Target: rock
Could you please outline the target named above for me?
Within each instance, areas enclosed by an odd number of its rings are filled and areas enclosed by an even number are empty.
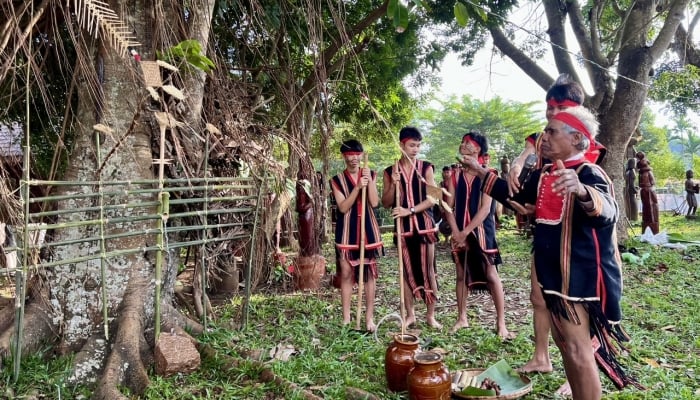
[[[191,339],[187,337],[164,333],[160,335],[155,350],[155,370],[158,375],[165,376],[169,376],[178,373],[189,373],[195,370],[199,367],[201,362],[200,355]]]

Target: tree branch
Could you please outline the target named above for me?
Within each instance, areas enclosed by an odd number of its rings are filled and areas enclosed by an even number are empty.
[[[692,33],[695,26],[700,19],[700,13],[696,13],[693,18],[693,19],[689,25],[689,29],[687,31],[680,23],[675,33],[675,41],[669,46],[678,56],[683,65],[693,65],[700,68],[700,49],[694,45],[690,32]]]
[[[581,81],[579,77],[575,66],[568,51],[564,24],[566,16],[567,10],[560,8],[560,2],[556,0],[545,0],[543,3],[548,23],[548,28],[547,33],[550,39],[554,60],[560,73],[568,73],[577,83]],[[587,46],[584,42],[581,46]]]
[[[495,46],[505,55],[509,58],[524,72],[544,90],[548,89],[555,80],[549,74],[517,47],[511,43],[498,26],[489,26],[488,28],[491,34]]]
[[[649,50],[650,57],[654,60],[657,60],[668,48],[679,26],[689,2],[689,0],[674,0],[671,5],[668,11],[668,15],[656,39]]]

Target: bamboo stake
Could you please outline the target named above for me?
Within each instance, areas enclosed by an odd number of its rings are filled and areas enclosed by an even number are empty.
[[[25,307],[25,295],[27,286],[29,249],[28,245],[29,239],[29,233],[26,228],[29,223],[29,202],[30,192],[28,183],[30,175],[30,117],[30,85],[27,85],[25,93],[26,101],[25,142],[23,160],[23,180],[20,184],[21,188],[21,192],[24,202],[24,220],[22,268],[16,270],[15,317],[15,336],[13,354],[13,382],[17,383],[20,373],[21,365],[22,343]],[[26,77],[25,82],[31,82],[31,62],[27,62]],[[32,54],[32,41],[29,41],[28,48],[28,54]],[[34,7],[32,2],[31,11],[32,15],[34,12]]]
[[[367,211],[366,203],[367,193],[367,187],[363,186],[361,190],[361,202],[359,210],[360,216],[360,234],[359,239],[360,243],[359,268],[358,297],[358,304],[356,318],[356,330],[360,330],[361,317],[363,301],[364,281],[364,269],[365,247],[366,234],[365,230],[366,222],[366,218],[365,214]],[[364,152],[364,165],[362,168],[367,168],[368,164],[368,154]]]
[[[401,217],[397,217],[396,220],[397,244],[399,274],[400,296],[401,335],[405,335],[405,312],[404,289],[404,274],[403,257],[402,230],[402,224]],[[395,207],[400,207],[400,179],[395,185]],[[399,169],[400,158],[395,167],[398,173]]]
[[[104,193],[101,182],[98,186],[98,191],[100,195],[99,200],[99,219],[101,223],[99,225],[100,262],[100,286],[102,305],[103,328],[105,340],[109,341],[109,325],[107,299],[106,276],[106,266],[105,225]],[[99,132],[95,132],[96,153],[98,162],[101,163],[100,138]]]

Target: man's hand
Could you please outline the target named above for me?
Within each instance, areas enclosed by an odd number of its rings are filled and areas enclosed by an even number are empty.
[[[560,160],[556,160],[557,169],[551,173],[559,178],[553,182],[552,188],[554,192],[561,196],[565,196],[571,193],[575,194],[580,200],[589,196],[583,184],[580,183],[578,176],[575,170],[565,168],[563,162]]]
[[[509,189],[509,194],[511,197],[515,194],[519,193],[520,187],[519,176],[522,170],[522,166],[517,163],[513,163],[510,167],[507,178],[507,181]]]
[[[535,206],[529,203],[521,204],[513,200],[509,199],[507,201],[510,206],[518,213],[524,215],[533,215],[535,212]]]

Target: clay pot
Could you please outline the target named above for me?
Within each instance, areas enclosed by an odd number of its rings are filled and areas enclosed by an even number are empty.
[[[315,255],[308,257],[297,257],[295,261],[295,268],[292,274],[294,285],[297,290],[309,290],[318,289],[323,276],[325,275],[326,267],[325,259],[319,255]]]
[[[450,374],[443,362],[443,357],[438,353],[430,351],[416,353],[414,357],[414,366],[410,371],[407,377],[407,382],[409,397],[410,400],[449,400],[451,397],[451,379]]]
[[[397,334],[386,350],[385,357],[385,370],[387,382],[387,386],[390,391],[397,392],[406,391],[408,387],[407,384],[407,378],[409,371],[414,367],[414,357],[419,351],[419,341],[417,335],[407,334]]]

